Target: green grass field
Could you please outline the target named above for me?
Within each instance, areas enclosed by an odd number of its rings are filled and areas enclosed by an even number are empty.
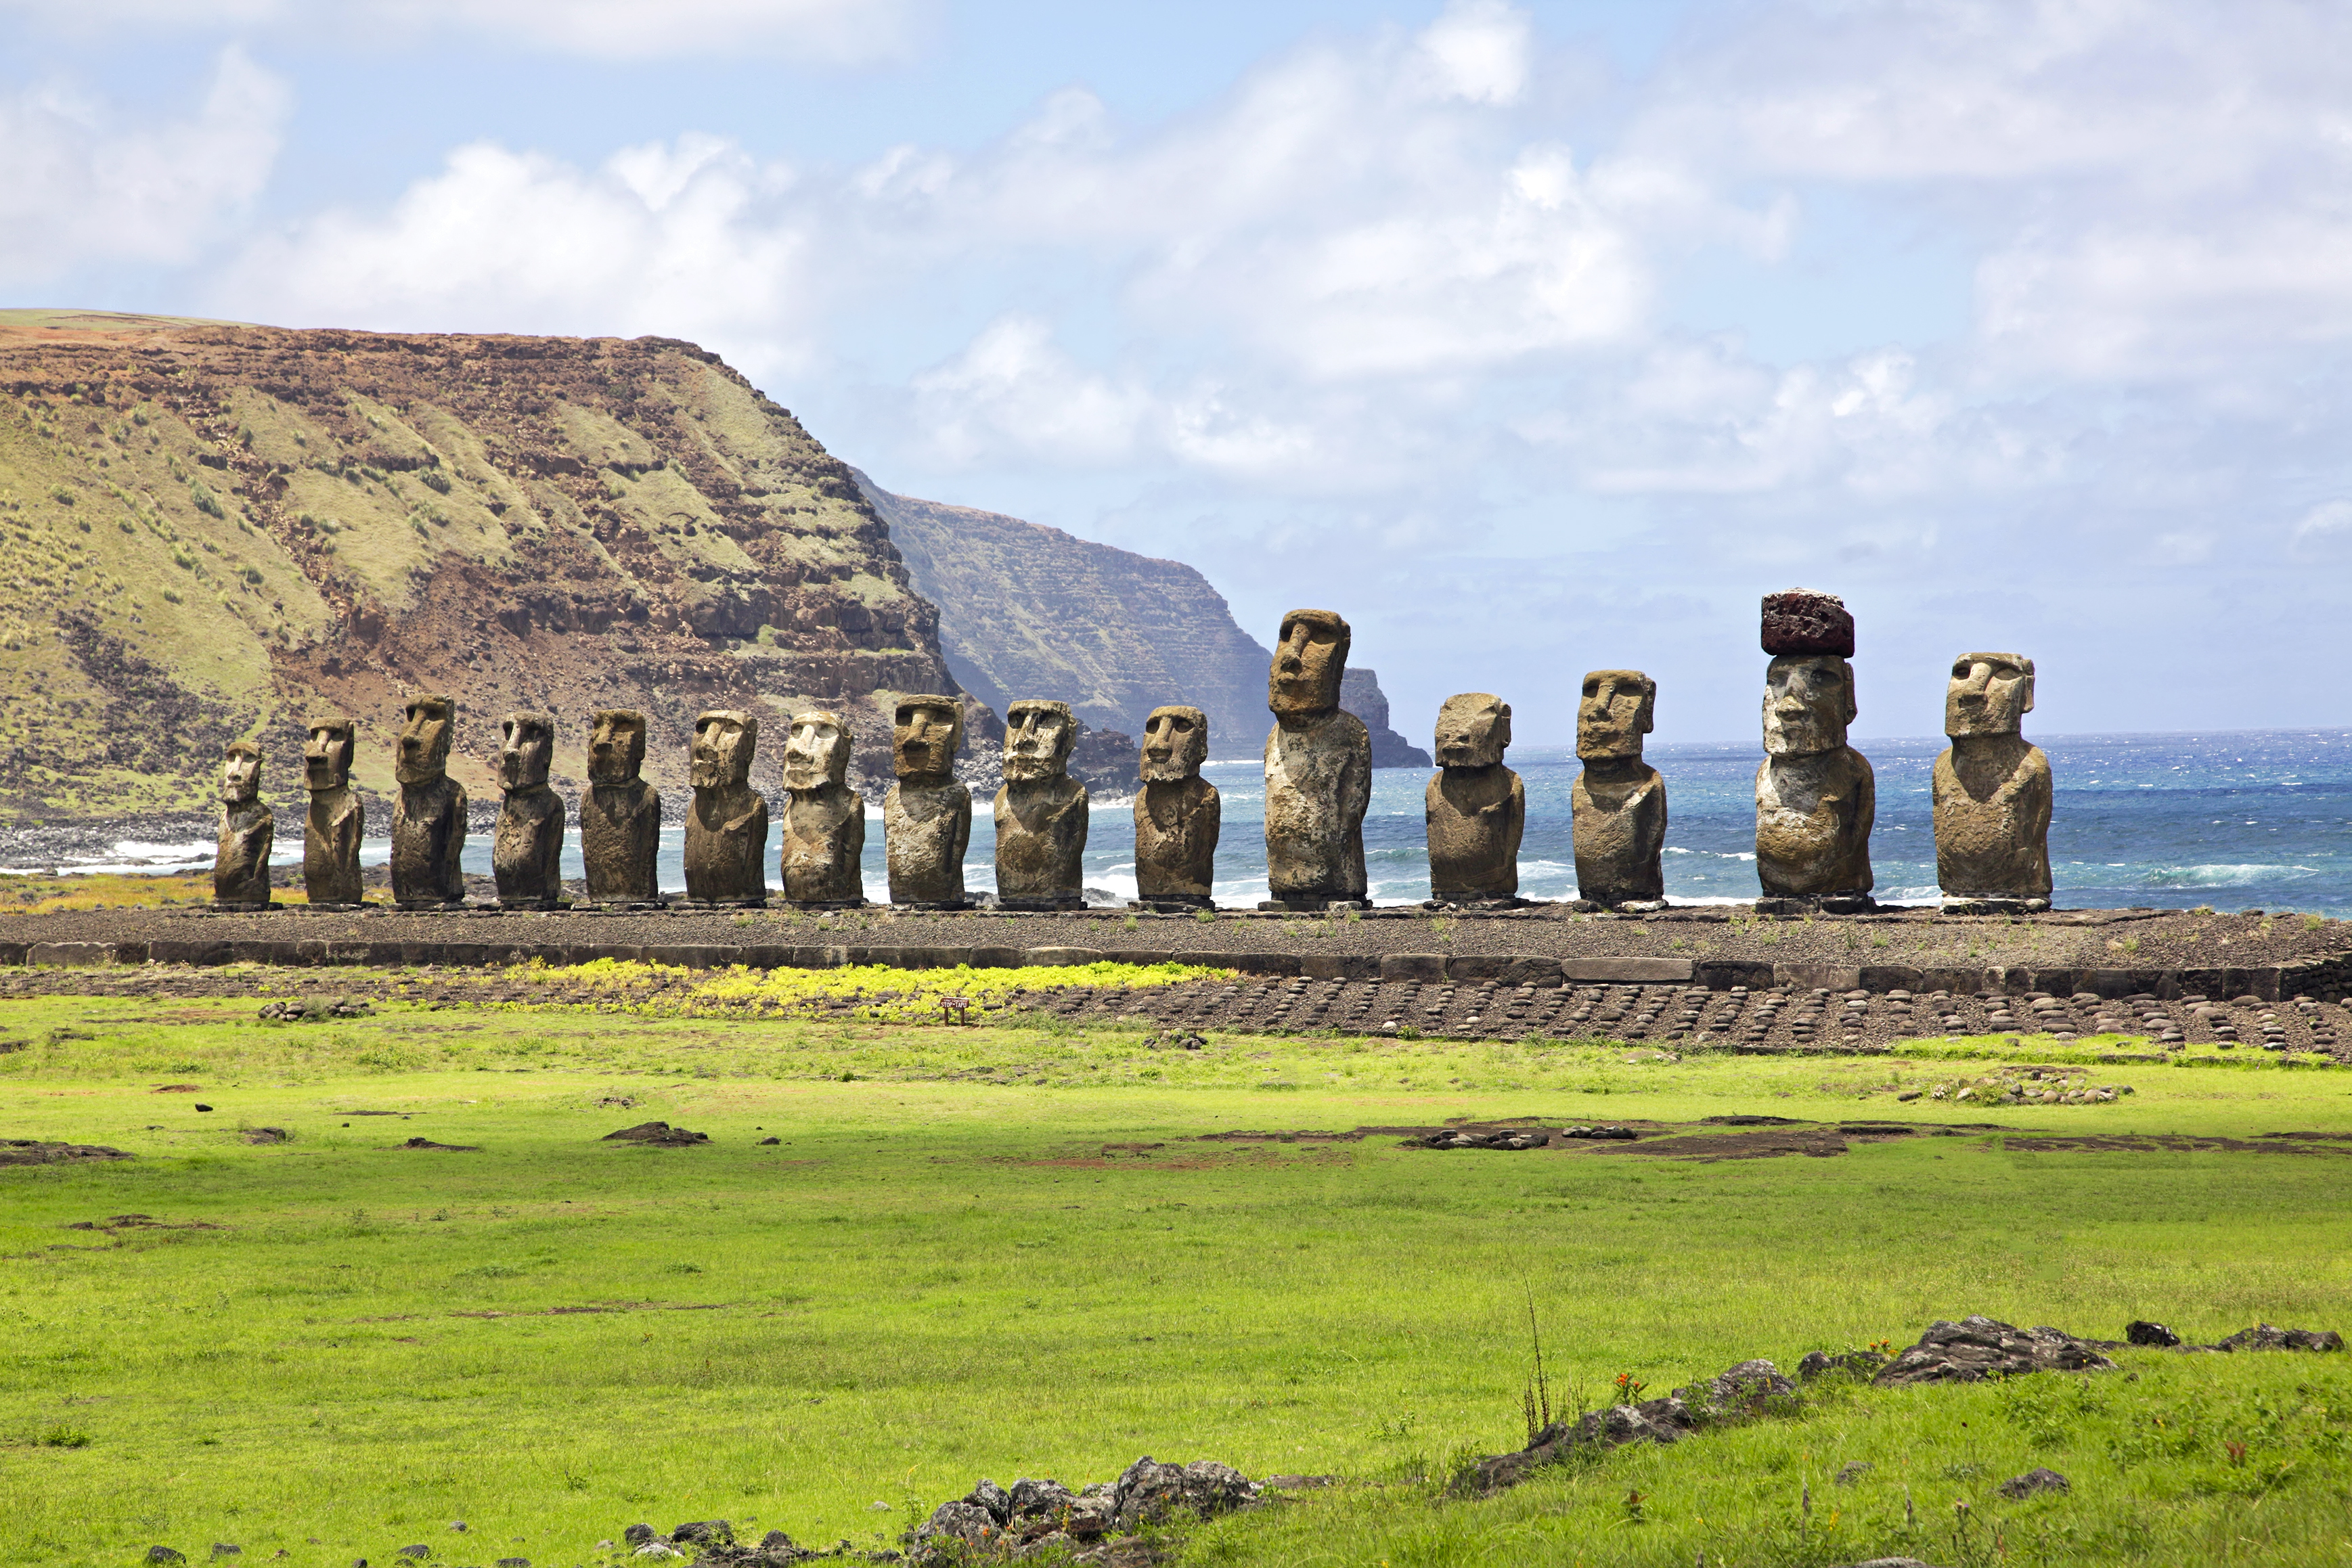
[[[2122,1372],[1969,1388],[1816,1390],[1801,1414],[1595,1458],[1488,1500],[1448,1500],[1435,1484],[1464,1457],[1518,1447],[1532,1291],[1559,1404],[1601,1403],[1621,1373],[1660,1391],[1740,1359],[1910,1340],[1931,1320],[1975,1312],[2109,1338],[2144,1316],[2206,1342],[2256,1322],[2347,1328],[2347,1156],[2290,1152],[2023,1152],[1984,1134],[1855,1145],[1843,1156],[1695,1163],[1593,1150],[1433,1154],[1395,1139],[1230,1141],[1208,1134],[1436,1124],[1451,1117],[1691,1120],[1727,1113],[1998,1123],[2033,1134],[2352,1132],[2352,1073],[2247,1066],[2105,1068],[2137,1092],[2112,1105],[1971,1108],[1890,1099],[1947,1063],[1727,1056],[1636,1061],[1626,1048],[1214,1037],[1201,1052],[1146,1050],[1137,1034],[1056,1027],[972,1030],[413,1005],[334,1024],[262,1025],[249,1004],[66,998],[0,1003],[1,1135],[111,1144],[135,1161],[0,1172],[0,1563],[129,1564],[152,1543],[336,1568],[425,1542],[439,1563],[589,1563],[625,1523],[721,1517],[814,1542],[879,1546],[979,1476],[1108,1479],[1139,1454],[1346,1478],[1342,1485],[1194,1531],[1181,1562],[1276,1564],[1826,1564],[1907,1550],[1933,1563],[2352,1563],[2352,1367],[2340,1356],[2118,1354]],[[707,1146],[647,1150],[598,1140],[649,1117],[710,1134]],[[1993,1488],[2037,1463],[2069,1475],[2071,1495],[2008,1503]],[[70,1229],[132,1213],[155,1225]],[[475,1152],[400,1149],[416,1135]]]

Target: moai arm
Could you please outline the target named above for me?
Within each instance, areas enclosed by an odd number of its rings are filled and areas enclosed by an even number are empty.
[[[446,879],[445,894],[451,901],[462,900],[466,892],[461,860],[463,850],[468,836],[467,797],[463,786],[452,778],[449,781],[450,796],[448,828],[449,840],[442,862]]]

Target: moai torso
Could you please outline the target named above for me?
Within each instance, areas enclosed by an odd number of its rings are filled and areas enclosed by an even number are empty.
[[[1439,768],[1425,789],[1425,822],[1433,900],[1454,902],[1515,901],[1517,889],[1517,856],[1525,829],[1525,797],[1522,780],[1501,761],[1509,740],[1509,706],[1489,694],[1462,694],[1448,699],[1441,710],[1435,738]]]
[[[893,904],[961,904],[967,901],[962,870],[972,825],[970,788],[950,778],[945,779],[900,779],[887,792],[884,809],[887,860],[890,895]]]
[[[396,904],[421,906],[461,904],[465,899],[461,856],[467,834],[466,790],[445,772],[455,721],[455,701],[440,695],[419,695],[406,704],[394,770],[400,788],[395,800],[392,835],[391,884]]]
[[[214,876],[215,902],[223,905],[266,906],[270,903],[269,859],[274,841],[274,821],[269,808],[257,798],[261,754],[248,743],[234,743],[226,753],[222,790],[223,810],[217,839]]]
[[[752,714],[732,710],[713,710],[698,716],[692,756],[693,800],[685,834],[685,873],[688,897],[698,902],[735,904],[762,904],[766,899],[765,854],[769,824],[767,802],[748,782],[748,775],[756,745],[757,723]]]
[[[1066,704],[1041,699],[1023,699],[1009,705],[1003,766],[1005,780],[994,799],[996,877],[1000,902],[1075,904],[1083,898],[1083,857],[1089,829],[1089,797],[1083,785],[1066,775],[1066,763],[1076,738],[1076,722]]]
[[[2032,661],[2011,653],[1965,653],[1956,662],[1948,692],[1947,731],[1953,743],[1938,757],[1932,773],[1932,792],[1939,887],[1947,896],[1960,899],[2046,900],[2053,887],[2046,842],[2053,802],[2053,782],[2047,757],[2019,735],[2021,716],[2032,708],[2034,673]]]
[[[639,777],[647,737],[644,715],[634,710],[600,710],[593,716],[588,757],[590,787],[581,805],[582,847],[587,897],[593,903],[651,903],[659,898],[656,869],[661,821],[659,794],[652,784]]]
[[[1571,792],[1573,852],[1580,898],[1610,906],[1662,901],[1664,896],[1662,858],[1668,816],[1665,781],[1643,758],[1643,737],[1653,729],[1656,684],[1638,670],[1601,670],[1587,674],[1580,698],[1578,752],[1585,765]]]
[[[864,800],[845,783],[854,744],[852,730],[842,715],[813,711],[793,717],[784,756],[783,781],[789,795],[783,814],[780,879],[785,899],[799,904],[863,904],[862,855],[865,838]]]
[[[1360,824],[1370,803],[1370,733],[1356,716],[1336,709],[1304,719],[1277,721],[1265,747],[1265,837],[1270,888],[1276,899],[1360,900],[1368,885]]]
[[[348,771],[355,741],[355,727],[348,719],[328,718],[310,723],[305,747],[305,769],[310,799],[305,822],[304,873],[306,898],[310,904],[357,904],[362,901],[363,885],[359,859],[364,826],[362,803],[348,783]]]
[[[1179,705],[1157,707],[1149,716],[1139,751],[1139,770],[1142,783],[1134,801],[1135,870],[1140,901],[1164,900],[1202,908],[1210,905],[1221,822],[1221,798],[1216,789],[1198,774],[1208,755],[1207,716],[1197,707]]]

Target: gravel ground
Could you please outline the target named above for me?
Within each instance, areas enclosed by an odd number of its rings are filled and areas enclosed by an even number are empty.
[[[1948,917],[1928,911],[1853,916],[1764,917],[1714,906],[1643,916],[1574,915],[1554,905],[1524,911],[1486,915],[1377,910],[1354,919],[1227,912],[1213,919],[1092,910],[1058,915],[901,913],[881,908],[817,915],[790,911],[504,914],[311,914],[296,908],[254,915],[182,910],[117,910],[0,917],[0,941],[121,943],[157,940],[334,940],[775,946],[1076,946],[1118,952],[1209,954],[1535,956],[1562,958],[1684,957],[1822,964],[2108,968],[2253,967],[2352,953],[2352,924],[2301,915],[2208,915],[2181,911],[2079,911],[2025,917]]]

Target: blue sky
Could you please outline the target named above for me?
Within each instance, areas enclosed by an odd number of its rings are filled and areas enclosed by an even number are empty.
[[[1859,734],[1931,734],[1952,653],[1997,647],[2036,657],[2045,730],[2189,729],[2351,721],[2352,416],[2352,23],[2341,6],[2267,0],[1696,0],[1687,4],[965,4],[931,0],[0,0],[0,301],[160,310],[303,325],[692,337],[719,350],[889,488],[1014,514],[1201,568],[1262,637],[1293,604],[1342,610],[1412,734],[1457,689],[1503,693],[1523,742],[1565,739],[1583,669],[1633,664],[1659,677],[1661,737],[1744,740],[1758,724],[1757,596],[1795,583],[1843,592],[1861,622]]]

